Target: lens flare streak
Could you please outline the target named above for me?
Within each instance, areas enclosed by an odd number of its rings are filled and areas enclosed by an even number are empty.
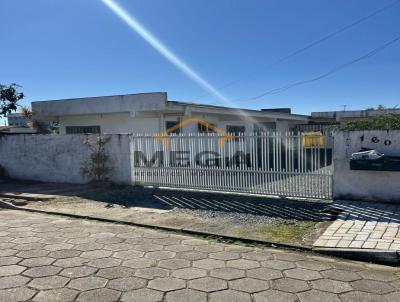
[[[137,20],[131,15],[126,12],[122,7],[117,4],[112,0],[102,0],[103,3],[109,8],[118,16],[132,29],[138,34],[169,61],[189,77],[202,87],[221,100],[226,103],[230,105],[234,105],[231,101],[204,79],[184,62],[178,57],[170,50],[148,30]]]

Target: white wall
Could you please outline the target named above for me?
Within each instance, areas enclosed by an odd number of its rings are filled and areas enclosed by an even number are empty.
[[[119,113],[118,114],[88,115],[61,116],[59,119],[60,125],[60,134],[66,134],[66,126],[101,126],[101,133],[114,134],[120,134],[137,133],[141,134],[146,133],[157,133],[165,130],[165,121],[175,121],[184,120],[191,117],[168,115],[163,118],[151,116],[147,117],[139,116],[132,117],[127,113]],[[253,124],[249,123],[238,118],[230,121],[226,121],[223,116],[210,116],[204,117],[201,115],[193,115],[192,118],[200,118],[214,125],[224,131],[226,131],[226,125],[242,125],[246,127],[246,133],[250,134],[253,130]],[[190,123],[182,128],[180,133],[197,133],[198,129],[197,123]],[[220,118],[224,118],[221,122]]]
[[[65,134],[65,126],[101,126],[101,133],[114,134],[143,133],[156,133],[160,131],[160,119],[156,117],[142,117],[136,116],[132,117],[129,113],[117,113],[113,114],[93,115],[85,115],[63,116],[59,118],[60,126],[60,134]]]
[[[272,122],[276,123],[276,131],[283,132],[290,131],[296,124],[296,122],[289,121],[285,120],[278,120],[271,118],[256,118],[252,119],[240,116],[225,115],[221,114],[217,115],[209,115],[193,114],[192,118],[193,117],[200,118],[208,122],[213,124],[217,127],[226,132],[228,125],[241,126],[245,126],[246,130],[246,134],[252,134],[254,130],[254,124],[259,123],[261,124],[267,122],[269,123]],[[197,124],[196,127],[191,129],[197,130]],[[186,131],[187,134],[190,131]]]
[[[374,171],[366,171],[350,170],[350,158],[352,153],[359,151],[362,147],[374,149],[389,156],[400,156],[400,131],[352,131],[348,132],[336,132],[334,140],[335,145],[333,157],[334,167],[333,191],[334,199],[342,199],[372,201],[377,201],[400,202],[400,172]],[[374,143],[372,138],[377,138],[380,142]],[[391,141],[391,145],[385,145],[385,142]]]
[[[112,134],[145,133],[157,133],[165,130],[165,121],[173,121],[184,120],[188,118],[199,118],[214,125],[225,132],[228,125],[246,126],[246,134],[252,134],[254,127],[254,121],[233,116],[217,115],[210,115],[194,114],[188,117],[175,115],[167,115],[163,118],[154,114],[146,116],[142,115],[132,116],[127,113],[113,113],[115,114],[91,115],[60,116],[59,120],[60,126],[60,134],[66,134],[65,126],[100,126],[102,133]],[[279,120],[276,123],[277,130],[282,132],[289,131],[292,125],[289,121]],[[197,133],[198,127],[196,123],[192,123],[187,125],[182,129],[181,133]],[[275,122],[275,119],[257,119],[258,122]]]
[[[94,114],[127,112],[127,113],[152,110],[153,111],[159,111],[166,108],[167,94],[162,92],[156,92],[154,93],[145,93],[122,95],[95,97],[91,97],[75,99],[69,99],[49,101],[32,102],[32,109],[35,120],[42,117],[53,117],[65,115]]]
[[[82,143],[86,135],[24,135],[14,135],[0,136],[0,165],[6,170],[11,178],[51,182],[78,183],[84,183],[88,181],[82,177],[80,170],[82,163],[88,159],[90,154],[87,147]],[[131,184],[131,174],[129,140],[131,138],[127,135],[111,135],[111,139],[107,146],[107,151],[110,157],[110,165],[113,169],[110,179],[115,183],[126,184]],[[95,139],[96,135],[92,135],[88,138]]]

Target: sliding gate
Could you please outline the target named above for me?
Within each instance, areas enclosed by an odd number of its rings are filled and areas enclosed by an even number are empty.
[[[195,134],[171,134],[167,136],[151,135],[133,135],[131,145],[132,157],[133,181],[137,184],[165,187],[232,192],[324,199],[330,199],[332,195],[331,191],[333,170],[332,159],[333,137],[317,133],[305,133],[301,134],[272,132],[274,133],[255,133],[250,135],[238,133],[234,134],[219,134],[215,133]]]

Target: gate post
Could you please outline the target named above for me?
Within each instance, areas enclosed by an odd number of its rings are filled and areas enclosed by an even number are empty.
[[[131,180],[131,184],[134,186],[136,183],[135,175],[134,158],[134,135],[135,134],[131,133],[129,135],[129,157],[130,161],[129,166],[130,164]]]

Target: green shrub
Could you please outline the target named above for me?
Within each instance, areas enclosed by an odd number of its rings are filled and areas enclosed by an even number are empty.
[[[84,162],[81,168],[81,173],[84,177],[88,177],[94,180],[99,182],[108,180],[108,177],[112,170],[113,169],[109,166],[110,158],[106,151],[106,144],[110,141],[110,137],[98,136],[93,143],[88,136],[82,143],[87,146],[91,152],[89,161]]]
[[[400,130],[400,114],[388,114],[390,115],[385,115],[373,117],[357,121],[348,122],[341,126],[339,130],[350,131],[376,130]]]

